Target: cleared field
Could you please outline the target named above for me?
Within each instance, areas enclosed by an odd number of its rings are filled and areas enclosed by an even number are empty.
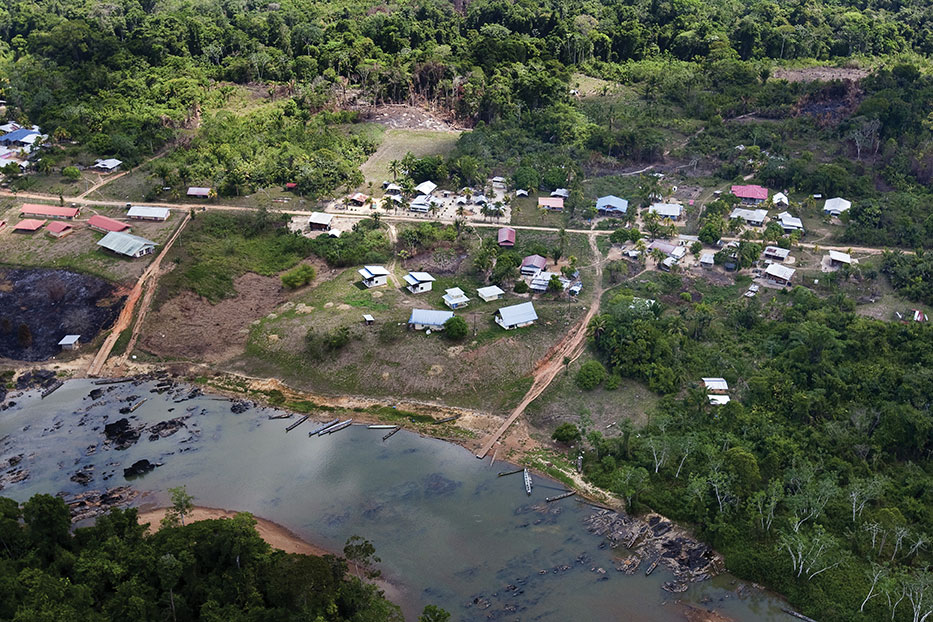
[[[510,224],[522,226],[561,227],[566,226],[567,218],[563,213],[544,210],[537,207],[537,199],[529,197],[520,197],[512,200],[512,212]]]
[[[379,147],[360,168],[365,178],[367,184],[372,183],[374,188],[381,189],[381,182],[392,179],[392,175],[389,171],[389,163],[394,160],[400,160],[409,152],[419,157],[430,155],[446,155],[451,152],[460,136],[460,132],[454,131],[443,132],[430,130],[414,129],[387,129],[384,134],[382,142]]]

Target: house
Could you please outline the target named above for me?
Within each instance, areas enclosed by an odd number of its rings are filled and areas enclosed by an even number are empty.
[[[545,269],[547,266],[547,262],[546,258],[536,254],[524,257],[520,267],[520,274],[527,276],[533,276],[538,272]]]
[[[569,280],[556,273],[542,270],[537,273],[533,276],[529,285],[529,288],[533,291],[540,293],[546,292],[550,283],[551,278],[556,276],[561,282],[562,288],[566,289],[570,284]]]
[[[789,257],[790,250],[774,246],[767,246],[763,253],[763,257],[774,261],[783,262]]]
[[[851,265],[853,262],[851,256],[847,253],[840,252],[833,250],[828,251],[829,262],[831,267],[840,267],[843,265]]]
[[[425,181],[415,186],[415,191],[423,195],[430,195],[436,190],[437,186],[436,184],[430,181]]]
[[[208,187],[189,187],[187,190],[187,197],[206,198],[210,198],[212,190]]]
[[[627,213],[628,201],[613,195],[607,195],[597,199],[596,204],[597,212],[601,215],[623,215]]]
[[[563,211],[564,207],[564,198],[560,197],[538,197],[538,206],[551,211]]]
[[[0,144],[7,145],[11,145],[19,147],[32,147],[36,141],[42,137],[41,132],[36,129],[29,129],[21,128],[0,136]]]
[[[493,285],[476,289],[478,296],[485,302],[489,302],[501,299],[504,294],[503,290],[497,286]]]
[[[71,220],[79,214],[79,208],[29,204],[24,204],[20,210],[20,216],[32,216],[46,218]]]
[[[506,182],[505,178],[500,176],[496,176],[491,178],[491,182],[496,186],[505,186]]]
[[[728,393],[729,388],[726,380],[722,378],[716,378],[713,377],[709,378],[701,378],[704,384],[706,389],[709,393],[720,394],[724,394]]]
[[[155,243],[144,238],[127,233],[121,232],[108,232],[102,239],[97,242],[97,245],[118,254],[134,258],[138,258],[151,253],[154,251]]]
[[[369,196],[359,192],[357,192],[350,196],[348,199],[349,202],[357,206],[361,206],[365,205],[370,198]]]
[[[686,248],[682,246],[657,240],[648,245],[648,250],[652,250],[656,249],[660,250],[665,254],[678,260],[684,257],[686,253]]]
[[[508,227],[503,227],[498,230],[498,245],[501,247],[513,247],[516,240],[516,233],[515,229]]]
[[[735,208],[730,215],[730,219],[742,219],[748,226],[759,227],[763,226],[764,222],[767,217],[767,210],[763,209],[757,209],[753,210],[741,208]]]
[[[430,210],[430,206],[429,197],[426,195],[420,195],[415,199],[413,200],[409,206],[410,211],[421,213],[426,213]]]
[[[456,287],[445,290],[446,292],[443,297],[445,304],[452,309],[457,309],[467,307],[470,300],[459,287]]]
[[[788,212],[779,213],[777,218],[781,226],[785,233],[797,231],[803,232],[804,230],[803,224],[801,219],[794,217]]]
[[[162,207],[136,206],[132,206],[127,212],[126,216],[130,219],[152,221],[166,221],[170,215],[170,209]]]
[[[362,284],[369,288],[387,285],[387,283],[389,272],[384,266],[368,265],[358,270],[358,272],[363,278]]]
[[[112,231],[124,231],[130,229],[130,225],[102,215],[94,214],[88,221],[88,225],[91,229],[105,233]]]
[[[715,406],[719,406],[727,404],[731,401],[730,397],[728,395],[724,395],[708,394],[707,396],[709,404]]]
[[[402,195],[402,188],[398,184],[392,183],[388,183],[385,187],[384,191],[386,195]]]
[[[473,203],[476,205],[484,205],[488,203],[488,199],[482,194],[478,194],[473,197]]]
[[[733,185],[730,192],[735,196],[741,199],[744,204],[758,204],[766,200],[768,196],[768,189],[758,185]]]
[[[119,169],[122,164],[122,161],[112,158],[108,159],[98,159],[91,168],[99,171],[109,173],[113,172]]]
[[[528,195],[528,191],[524,189],[518,189],[514,192],[516,197],[522,196],[523,197],[527,197]]]
[[[77,350],[79,347],[79,343],[80,335],[65,335],[58,343],[62,350]]]
[[[46,232],[51,236],[55,238],[61,238],[73,233],[73,225],[59,221],[52,221],[46,228]]]
[[[309,229],[313,231],[317,230],[322,231],[328,231],[331,229],[331,225],[334,215],[322,212],[312,212],[308,220]]]
[[[539,319],[531,301],[519,304],[503,307],[498,310],[495,315],[495,322],[505,329],[509,330],[531,325]]]
[[[772,263],[765,269],[765,277],[780,285],[790,285],[791,281],[795,272],[795,270],[779,263]]]
[[[432,285],[435,280],[433,276],[426,272],[410,272],[402,278],[408,284],[407,289],[414,294],[429,291],[432,289]]]
[[[845,199],[838,197],[825,200],[823,211],[824,213],[834,217],[838,217],[844,212],[850,209],[851,205],[851,202]]]
[[[705,252],[701,254],[700,263],[701,267],[706,268],[710,268],[714,266],[714,254],[711,252]]]
[[[443,330],[447,320],[454,317],[454,313],[450,311],[421,309],[413,309],[408,322],[408,328],[416,330],[423,330],[428,329],[436,331]]]
[[[14,231],[27,233],[36,231],[43,227],[46,223],[46,220],[28,219],[23,219],[15,225],[13,229]]]
[[[772,203],[777,207],[785,207],[789,206],[789,200],[787,196],[781,192],[777,192],[772,198]]]
[[[550,193],[550,197],[558,197],[564,199],[568,199],[570,196],[570,191],[565,188],[558,188]]]
[[[683,206],[679,204],[655,203],[648,208],[649,213],[655,214],[664,219],[668,219],[674,221],[678,221],[681,219],[683,211]]]
[[[386,194],[385,199],[392,201],[398,205],[403,203],[403,197],[399,194]]]

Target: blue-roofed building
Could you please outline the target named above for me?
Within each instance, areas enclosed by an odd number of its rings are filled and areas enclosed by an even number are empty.
[[[454,316],[454,312],[448,311],[421,309],[413,309],[410,316],[408,323],[409,328],[416,330],[423,330],[427,329],[434,330],[443,330],[445,322]]]
[[[25,146],[34,144],[41,134],[40,132],[34,129],[24,129],[19,129],[0,136],[0,144],[11,145]]]
[[[363,277],[362,284],[368,288],[383,286],[387,284],[389,272],[385,267],[381,266],[367,265],[357,271]]]
[[[432,285],[435,278],[427,272],[410,272],[403,277],[409,291],[414,294],[433,290],[432,289]]]
[[[627,213],[628,205],[628,201],[613,195],[607,195],[597,199],[596,208],[600,215],[623,215]]]
[[[495,322],[507,330],[523,327],[532,324],[539,319],[531,301],[501,308],[495,313]]]

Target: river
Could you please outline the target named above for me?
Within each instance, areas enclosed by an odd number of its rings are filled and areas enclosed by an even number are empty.
[[[614,569],[617,552],[602,546],[603,540],[587,532],[582,521],[593,509],[572,499],[544,505],[544,497],[557,495],[564,487],[552,480],[534,475],[534,494],[527,498],[520,475],[496,477],[511,465],[479,460],[457,445],[403,431],[382,442],[384,431],[355,426],[330,436],[309,438],[311,421],[286,434],[283,428],[297,419],[268,419],[276,411],[258,406],[233,415],[228,400],[208,395],[175,402],[190,389],[160,395],[149,392],[155,384],[118,384],[100,388],[85,380],[73,380],[43,400],[35,390],[15,397],[16,406],[0,413],[0,464],[12,455],[25,454],[18,467],[30,471],[28,479],[5,487],[0,494],[22,501],[38,492],[69,494],[124,485],[123,468],[142,458],[164,465],[130,483],[139,490],[152,493],[150,500],[165,502],[167,488],[184,484],[198,505],[243,510],[284,525],[313,544],[338,553],[349,536],[360,535],[374,543],[384,577],[398,588],[406,618],[413,621],[426,603],[438,604],[452,613],[452,620],[625,620],[635,622],[671,622],[684,620],[681,602],[714,609],[734,620],[748,622],[787,620],[778,600],[753,588],[738,598],[735,579],[726,575],[690,587],[686,593],[673,595],[660,588],[672,576],[661,567],[648,578],[640,572],[630,577]],[[154,423],[190,413],[186,426],[170,437],[150,441],[146,432],[129,448],[120,451],[104,444],[103,425],[123,417],[118,411],[132,394],[149,399],[129,416],[133,425]],[[95,478],[85,488],[68,478],[82,467]],[[108,391],[99,401],[87,397],[93,387]]]

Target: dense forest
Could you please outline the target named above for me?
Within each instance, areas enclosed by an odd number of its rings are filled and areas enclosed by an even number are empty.
[[[60,498],[38,494],[21,505],[10,499],[0,497],[0,593],[0,619],[37,622],[128,620],[141,621],[198,620],[222,622],[271,620],[402,621],[399,607],[385,600],[377,589],[349,572],[346,560],[332,556],[317,557],[275,551],[257,535],[251,515],[241,514],[230,520],[210,520],[164,527],[151,535],[137,521],[137,509],[116,510],[97,519],[95,526],[72,531],[69,510]]]
[[[930,416],[930,397],[933,393],[933,328],[927,324],[882,322],[855,315],[853,304],[840,295],[827,300],[799,287],[763,307],[752,298],[718,304],[713,298],[668,311],[662,304],[635,304],[631,292],[619,292],[590,326],[592,342],[607,372],[581,371],[580,386],[617,375],[641,380],[664,397],[645,427],[605,439],[597,430],[588,432],[585,472],[593,482],[622,496],[633,510],[648,507],[689,523],[725,554],[728,567],[744,577],[765,582],[785,594],[807,614],[821,620],[918,620],[933,610],[930,541],[933,536],[933,421]],[[733,400],[723,406],[710,406],[699,378],[720,375],[729,382]],[[683,286],[679,277],[667,275],[639,296],[678,292]]]

